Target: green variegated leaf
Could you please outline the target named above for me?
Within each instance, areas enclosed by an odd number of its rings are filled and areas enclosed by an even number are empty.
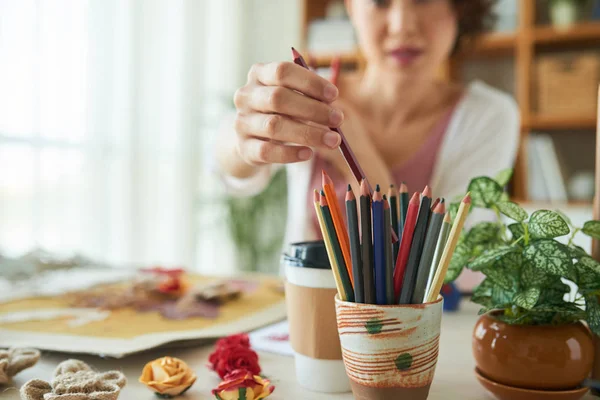
[[[599,297],[595,295],[588,295],[585,297],[586,307],[586,321],[591,329],[596,335],[600,335],[600,308]]]
[[[579,258],[588,256],[587,252],[581,247],[576,245],[569,245],[568,248],[570,253],[573,258]]]
[[[516,305],[520,307],[524,308],[528,310],[532,309],[536,304],[540,296],[540,289],[536,287],[531,287],[523,291],[519,292],[513,297],[512,302]]]
[[[571,220],[566,214],[559,210],[554,210],[555,212],[559,214],[568,225],[571,226],[573,225]]]
[[[466,238],[467,242],[472,246],[489,242],[496,240],[498,238],[500,231],[500,226],[498,223],[486,222],[481,222],[471,228]]]
[[[492,288],[492,297],[491,295],[492,302],[495,306],[495,308],[501,308],[510,307],[512,304],[512,299],[516,293],[516,290],[509,290],[503,289],[501,286],[495,285]]]
[[[507,192],[503,192],[501,196],[500,197],[499,201],[506,202],[510,201],[510,198]]]
[[[544,287],[552,282],[555,277],[556,276],[547,274],[541,271],[535,267],[529,262],[525,262],[522,267],[521,272],[521,283],[526,287],[536,286],[539,287]]]
[[[597,221],[594,220],[590,221],[586,221],[582,229],[582,232],[587,235],[591,237],[596,239],[600,239],[600,221]]]
[[[517,251],[515,252],[511,252],[506,254],[499,259],[493,264],[499,267],[504,267],[508,269],[512,273],[516,272],[520,272],[524,262],[524,260],[521,252]]]
[[[541,303],[535,306],[533,310],[537,312],[553,312],[570,313],[574,313],[581,312],[581,309],[577,307],[574,303],[563,302],[562,303],[554,304],[549,304]]]
[[[509,229],[512,235],[513,240],[516,240],[524,236],[524,228],[522,223],[515,223],[508,225],[508,229]]]
[[[600,264],[590,257],[586,256],[579,259],[579,260],[575,265],[576,277],[575,282],[579,287],[580,289],[589,290],[593,290],[600,289]]]
[[[444,280],[447,283],[454,281],[461,273],[463,268],[467,265],[469,260],[471,256],[471,249],[469,245],[465,240],[461,238],[455,249]]]
[[[560,278],[555,276],[549,276],[550,280],[546,282],[544,287],[541,288],[540,298],[538,302],[540,304],[551,304],[549,305],[563,304],[565,301],[565,296],[571,290],[569,286],[562,282]]]
[[[472,204],[477,207],[481,207],[486,208],[490,207],[498,201],[502,195],[503,191],[502,187],[494,180],[488,177],[479,177],[472,180],[469,185],[468,190],[471,194]]]
[[[505,290],[511,290],[516,288],[518,279],[518,272],[504,266],[498,267],[498,261],[490,266],[485,267],[481,271],[486,277],[488,279],[498,286]]]
[[[500,201],[496,203],[496,206],[501,213],[516,221],[521,222],[525,221],[528,217],[527,212],[517,204],[513,202],[502,202]]]
[[[496,175],[495,180],[498,184],[502,187],[506,186],[510,180],[513,174],[513,170],[512,168],[508,168],[501,171]]]
[[[475,271],[478,271],[485,267],[490,265],[504,256],[510,253],[518,251],[516,247],[503,246],[486,252],[478,257],[469,264],[469,268]]]
[[[525,248],[523,255],[529,261],[541,272],[559,276],[564,276],[568,274],[572,267],[572,261],[569,253],[556,241],[548,239],[545,239],[534,242]]]
[[[568,225],[559,214],[553,211],[545,210],[540,210],[533,213],[529,221],[529,230],[532,239],[550,239],[569,234],[570,230]]]

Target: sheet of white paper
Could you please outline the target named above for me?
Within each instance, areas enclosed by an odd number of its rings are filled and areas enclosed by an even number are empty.
[[[293,356],[293,351],[289,339],[289,333],[288,320],[283,321],[255,331],[249,334],[252,347],[256,350],[289,356]]]

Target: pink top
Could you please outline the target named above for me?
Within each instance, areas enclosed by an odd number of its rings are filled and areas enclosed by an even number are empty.
[[[421,192],[426,186],[430,184],[437,155],[442,143],[454,110],[454,106],[441,121],[436,126],[434,131],[416,153],[402,164],[392,169],[392,178],[397,185],[404,182],[409,189],[409,194],[416,191]],[[326,160],[320,157],[315,153],[311,177],[311,182],[309,187],[318,189],[322,187],[321,177],[322,177],[321,171],[324,170],[330,177],[334,183],[336,193],[338,197],[339,205],[345,219],[345,198],[348,182],[345,182],[341,173]],[[313,224],[318,236],[322,236],[314,210],[312,190],[308,192],[308,203],[310,215],[312,215]],[[383,193],[387,193],[388,188],[382,188]],[[358,200],[359,194],[355,194]]]

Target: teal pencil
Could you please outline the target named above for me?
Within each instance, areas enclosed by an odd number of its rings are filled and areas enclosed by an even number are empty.
[[[420,259],[415,282],[415,286],[412,297],[411,304],[422,304],[425,297],[428,281],[437,243],[440,235],[440,231],[443,223],[445,208],[444,200],[442,199],[434,209],[430,219],[429,225],[427,231],[421,259]]]
[[[450,214],[451,213],[447,212],[444,218],[442,225],[441,230],[437,244],[435,250],[433,260],[430,267],[430,271],[427,283],[425,298],[427,298],[431,289],[432,282],[438,267],[442,254],[447,242],[451,230],[452,224]]]

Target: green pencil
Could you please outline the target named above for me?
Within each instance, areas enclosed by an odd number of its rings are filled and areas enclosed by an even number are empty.
[[[337,262],[338,262],[340,278],[343,288],[347,295],[346,301],[350,302],[354,302],[354,292],[345,264],[340,243],[336,235],[331,213],[324,191],[321,192],[320,204],[328,236],[332,245]]]

